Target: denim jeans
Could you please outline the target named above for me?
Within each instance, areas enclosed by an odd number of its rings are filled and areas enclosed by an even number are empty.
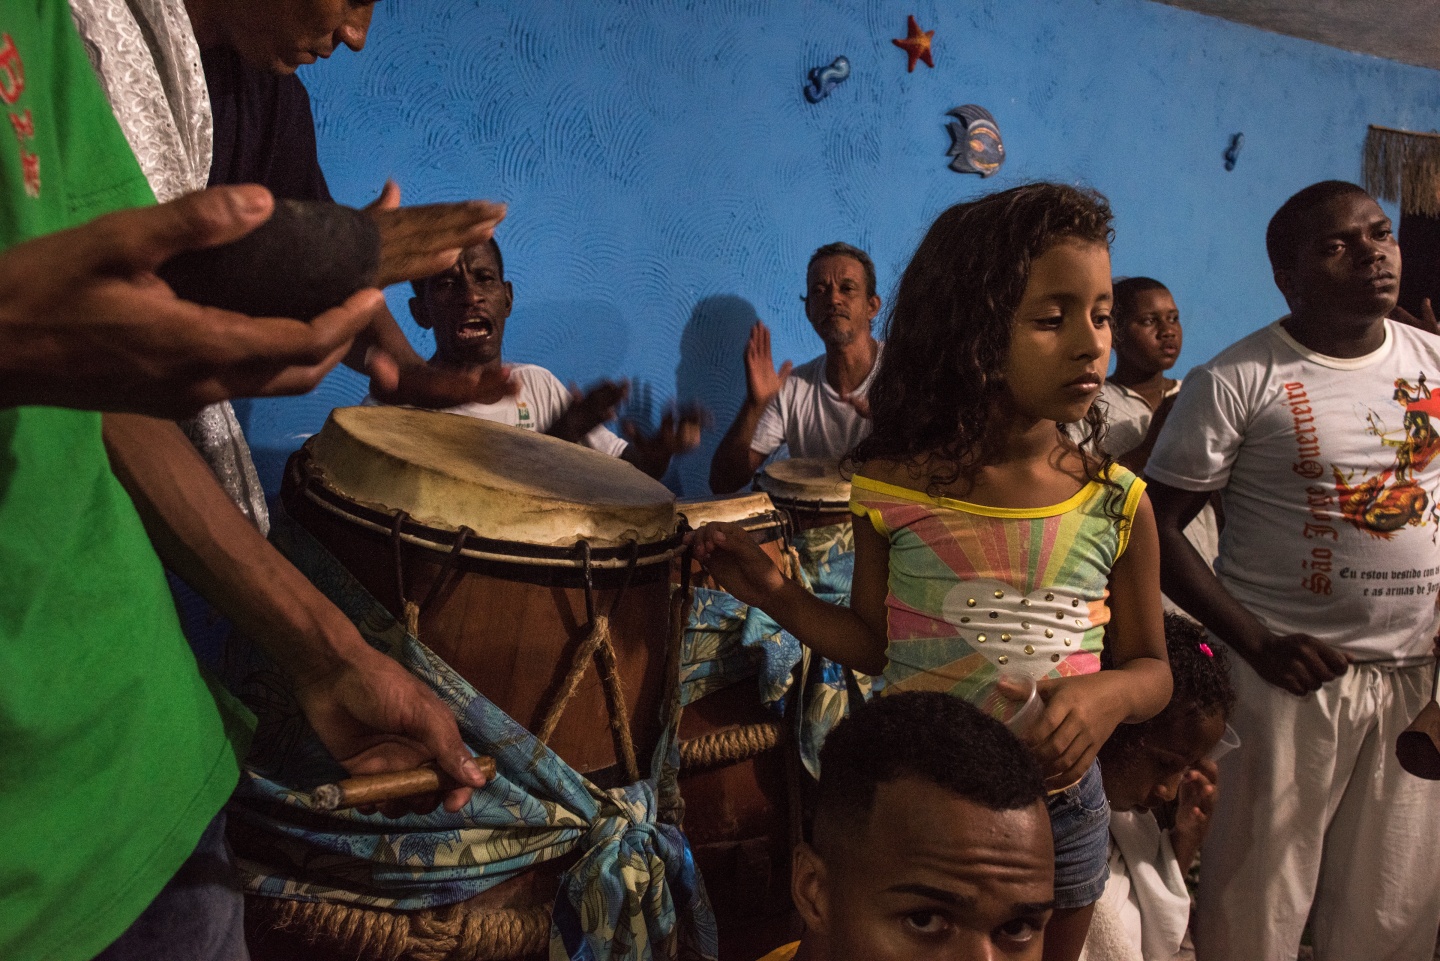
[[[1109,876],[1109,808],[1097,759],[1078,783],[1047,798],[1055,846],[1055,899],[1057,909],[1079,908],[1099,900]]]
[[[225,816],[223,811],[210,822],[189,858],[139,917],[115,942],[99,955],[95,961],[249,961],[243,930],[243,895],[236,880],[231,853],[225,838]]]

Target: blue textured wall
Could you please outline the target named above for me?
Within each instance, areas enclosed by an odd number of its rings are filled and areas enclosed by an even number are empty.
[[[653,398],[697,397],[717,418],[702,450],[678,461],[668,480],[687,496],[704,492],[709,455],[743,396],[742,344],[756,315],[772,325],[778,357],[800,361],[820,352],[799,302],[808,252],[832,239],[857,243],[875,256],[884,297],[931,219],[948,204],[1034,178],[1085,182],[1109,194],[1117,214],[1116,273],[1153,275],[1172,286],[1188,328],[1183,369],[1284,312],[1264,259],[1263,228],[1270,214],[1292,191],[1321,178],[1357,179],[1367,122],[1424,130],[1440,127],[1440,82],[1435,72],[1345,53],[1141,0],[1049,0],[753,2],[386,0],[377,4],[369,46],[301,72],[314,100],[322,159],[337,199],[360,205],[393,175],[411,203],[480,196],[508,201],[512,213],[499,232],[517,301],[507,334],[507,359],[543,363],[567,381],[622,375],[644,383]],[[285,454],[320,426],[328,409],[363,397],[365,380],[341,370],[310,397],[249,403],[242,413],[272,492]],[[972,101],[996,115],[1008,150],[1008,163],[989,181],[947,170],[945,110]],[[907,12],[935,31],[935,66],[905,73],[905,55],[889,41],[904,35]],[[818,106],[800,96],[807,71],[842,53],[852,61],[852,76]],[[409,320],[406,289],[393,288],[391,307],[427,357],[434,340]],[[1230,134],[1244,131],[1245,144],[1234,172],[1222,168]]]

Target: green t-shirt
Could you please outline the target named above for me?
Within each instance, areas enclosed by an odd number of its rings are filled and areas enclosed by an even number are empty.
[[[125,931],[178,868],[236,785],[244,727],[229,727],[188,649],[157,557],[129,498],[109,469],[96,413],[30,407],[0,410],[0,959],[89,959]],[[0,226],[0,248],[91,220],[102,213],[155,202],[87,62],[64,0],[0,0]]]

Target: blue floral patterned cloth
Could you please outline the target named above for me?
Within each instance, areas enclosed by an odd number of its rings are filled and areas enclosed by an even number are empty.
[[[261,895],[309,901],[333,901],[395,909],[417,909],[461,902],[541,862],[577,851],[579,858],[563,875],[552,912],[551,959],[636,961],[675,956],[715,959],[718,942],[712,913],[685,837],[676,826],[657,822],[657,783],[673,783],[673,773],[662,770],[673,756],[673,729],[664,733],[648,780],[606,791],[591,783],[480,694],[398,624],[313,537],[281,515],[276,517],[271,539],[354,622],[369,643],[399,660],[451,707],[467,745],[496,759],[497,776],[458,813],[437,812],[392,819],[349,811],[322,813],[311,808],[309,790],[345,775],[314,736],[281,676],[252,645],[232,643],[223,666],[226,680],[258,716],[257,745],[231,805],[231,836],[247,889]]]
[[[818,753],[826,735],[846,714],[853,698],[867,698],[879,689],[882,679],[856,674],[849,680],[842,665],[814,655],[761,610],[747,606],[719,589],[695,588],[681,660],[681,705],[688,705],[713,692],[753,677],[758,681],[761,704],[782,717],[799,666],[803,681],[797,733],[801,756],[812,775],[818,776]],[[854,562],[850,523],[806,530],[794,539],[799,580],[822,600],[848,606]]]

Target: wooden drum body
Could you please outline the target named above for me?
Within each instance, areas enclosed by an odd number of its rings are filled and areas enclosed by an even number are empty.
[[[755,678],[747,678],[705,696],[683,708],[678,732],[681,758],[679,789],[685,804],[684,828],[716,913],[723,961],[750,961],[795,938],[789,890],[793,816],[798,816],[798,785],[783,720],[763,708]],[[676,508],[692,529],[714,521],[734,523],[744,528],[787,576],[793,574],[787,520],[764,492],[681,501]],[[696,563],[691,565],[691,583],[697,588],[721,589]]]
[[[602,787],[621,786],[649,775],[656,746],[678,703],[670,575],[679,547],[673,497],[667,489],[628,464],[573,444],[464,416],[391,407],[339,408],[287,466],[281,495],[290,517],[319,541],[373,596],[484,696],[547,743],[568,765]],[[551,908],[560,875],[578,856],[575,852],[541,863],[460,904],[419,911],[383,910],[362,905],[249,896],[246,925],[255,961],[460,956],[478,960],[547,958]]]
[[[798,937],[790,893],[792,846],[799,836],[802,793],[799,762],[784,722],[761,706],[755,678],[747,678],[685,706],[679,727],[681,762],[679,789],[685,805],[684,828],[717,918],[722,961],[748,961]]]
[[[573,444],[458,415],[398,408],[340,408],[288,464],[281,497],[291,517],[320,541],[375,597],[475,688],[527,729],[540,734],[552,715],[547,744],[574,769],[609,787],[644,777],[662,728],[663,701],[674,693],[667,681],[670,562],[678,546],[673,498],[668,490],[628,464]],[[598,650],[568,697],[565,680],[598,615],[607,618],[614,663]],[[626,718],[636,759],[624,758],[616,717]]]

